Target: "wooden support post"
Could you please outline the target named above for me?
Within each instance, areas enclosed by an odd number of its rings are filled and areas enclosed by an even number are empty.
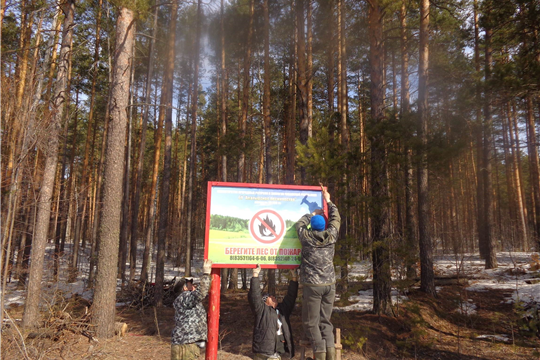
[[[311,343],[307,340],[300,340],[299,343],[300,348],[301,352],[300,356],[300,360],[305,360],[306,358],[306,348],[311,348]]]
[[[212,268],[211,276],[212,278],[210,293],[208,315],[208,337],[205,360],[217,360],[218,343],[219,333],[220,302],[220,268]]]
[[[341,336],[341,332],[340,328],[336,328],[336,341],[335,345],[336,351],[336,360],[341,360],[342,351]]]

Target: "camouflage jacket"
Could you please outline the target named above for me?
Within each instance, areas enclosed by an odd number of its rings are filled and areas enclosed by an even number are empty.
[[[335,250],[335,244],[337,240],[340,226],[340,216],[337,208],[331,201],[328,204],[329,213],[327,229],[322,231],[313,230],[310,226],[311,214],[304,215],[296,224],[296,228],[302,247],[300,271],[300,282],[304,285],[313,285],[317,286],[326,285],[330,285],[335,283],[335,274],[333,261]]]
[[[172,337],[171,341],[173,345],[188,344],[203,340],[207,341],[207,317],[206,312],[202,304],[202,301],[208,293],[210,285],[210,275],[204,274],[201,279],[201,282],[197,289],[192,291],[183,291],[175,300],[173,304],[175,311],[175,326],[172,333]]]

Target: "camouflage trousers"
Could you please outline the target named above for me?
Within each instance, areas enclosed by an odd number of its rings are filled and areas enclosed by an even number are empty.
[[[253,359],[256,360],[281,360],[281,358],[278,354],[277,357],[269,357],[263,354],[261,354],[255,353]]]
[[[171,360],[195,360],[199,358],[200,352],[200,348],[196,344],[192,343],[191,344],[173,345],[171,347]]]

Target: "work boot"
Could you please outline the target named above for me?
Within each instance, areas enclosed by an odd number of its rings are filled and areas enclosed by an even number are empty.
[[[327,353],[325,352],[318,352],[314,353],[314,360],[325,360],[328,358],[326,357]]]
[[[326,360],[335,360],[336,358],[336,351],[335,347],[331,347],[333,348],[326,348]]]

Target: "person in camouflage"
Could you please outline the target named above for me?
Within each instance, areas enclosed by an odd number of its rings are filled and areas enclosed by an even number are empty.
[[[333,326],[330,321],[335,295],[335,275],[333,259],[340,226],[340,217],[337,207],[330,200],[330,195],[321,184],[324,199],[327,203],[329,212],[328,217],[328,225],[326,229],[323,209],[318,209],[309,214],[304,215],[296,224],[296,228],[302,247],[300,271],[300,282],[303,286],[302,321],[305,335],[312,345],[315,360],[334,360],[336,355],[333,331]]]
[[[203,274],[199,288],[195,286],[192,278],[186,278],[182,293],[176,298],[173,304],[175,311],[175,326],[172,332],[171,347],[171,360],[191,360],[198,359],[200,352],[200,348],[204,346],[207,339],[207,316],[202,301],[208,293],[211,281],[210,274],[212,265],[212,261],[208,259],[204,261],[203,270]]]

